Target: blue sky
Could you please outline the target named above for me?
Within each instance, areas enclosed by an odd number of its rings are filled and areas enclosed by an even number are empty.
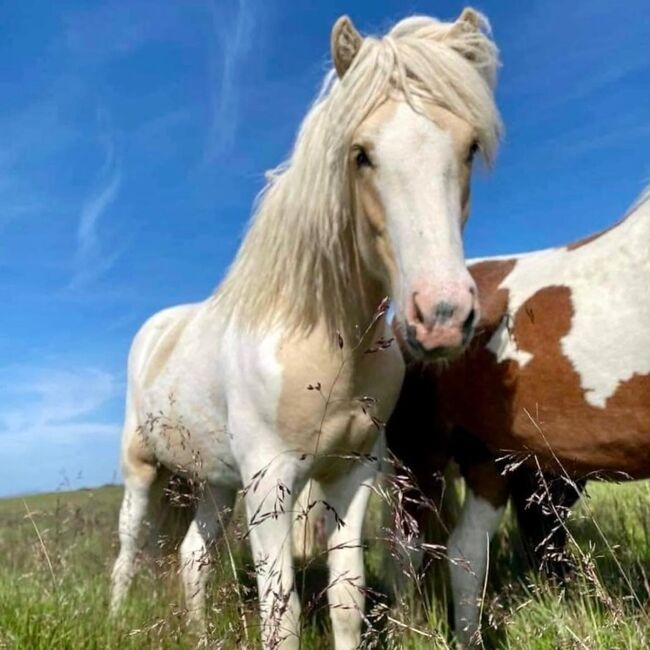
[[[123,405],[125,363],[130,340],[145,318],[161,307],[204,298],[220,280],[241,239],[253,199],[263,183],[263,172],[286,157],[295,131],[328,66],[329,30],[339,14],[349,13],[363,32],[380,31],[408,13],[435,13],[444,19],[457,16],[462,3],[391,0],[309,2],[301,0],[183,0],[111,2],[23,0],[0,4],[0,334],[0,495],[96,484],[118,479],[118,448]],[[650,178],[650,11],[646,0],[510,1],[486,0],[475,5],[489,15],[503,58],[498,98],[508,133],[494,171],[475,173],[473,212],[466,238],[467,255],[497,254],[559,244],[597,230],[617,219]]]

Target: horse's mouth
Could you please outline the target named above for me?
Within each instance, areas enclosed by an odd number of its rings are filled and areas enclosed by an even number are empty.
[[[437,364],[445,364],[453,361],[462,355],[466,349],[469,341],[464,341],[462,345],[458,346],[448,347],[444,346],[429,350],[424,347],[416,340],[411,340],[407,337],[406,342],[407,351],[412,360],[421,362]]]

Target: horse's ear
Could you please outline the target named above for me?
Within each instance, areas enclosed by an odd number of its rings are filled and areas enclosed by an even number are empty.
[[[332,29],[331,36],[331,53],[335,68],[339,78],[342,78],[351,65],[362,44],[363,39],[357,30],[349,17],[344,15],[337,20]]]
[[[470,28],[480,32],[484,24],[485,20],[479,12],[471,7],[465,7],[462,11],[455,24],[461,29],[465,29]]]
[[[449,33],[450,39],[449,44],[460,54],[468,60],[473,63],[481,58],[481,54],[477,49],[477,40],[473,38],[465,38],[469,35],[475,35],[479,34],[484,35],[490,31],[489,23],[484,15],[470,7],[465,7],[454,23],[452,23]]]

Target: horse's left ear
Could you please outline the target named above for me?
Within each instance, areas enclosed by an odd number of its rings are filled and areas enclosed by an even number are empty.
[[[361,46],[363,39],[357,30],[349,17],[344,15],[337,20],[332,29],[331,36],[331,51],[335,69],[339,77],[342,78],[351,65]]]
[[[471,7],[465,7],[462,11],[455,23],[459,28],[464,29],[471,28],[477,31],[481,30],[484,24],[485,20],[479,12]]]

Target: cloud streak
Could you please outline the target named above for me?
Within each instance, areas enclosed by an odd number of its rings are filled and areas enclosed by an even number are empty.
[[[97,229],[100,219],[110,206],[116,197],[121,183],[121,175],[116,163],[113,143],[109,142],[107,148],[107,157],[105,165],[105,169],[102,173],[103,181],[98,189],[87,201],[83,207],[80,216],[77,234],[79,256],[82,260],[88,258],[99,250],[99,243]]]
[[[90,482],[95,484],[115,480],[120,423],[110,413],[112,404],[123,391],[121,383],[114,374],[95,368],[67,366],[63,368],[39,367],[20,364],[0,368],[0,385],[6,387],[0,394],[0,456],[5,464],[0,479],[0,495],[31,492],[35,490],[52,490]]]
[[[104,127],[101,138],[104,150],[104,163],[96,181],[96,186],[83,204],[78,221],[77,234],[76,269],[69,288],[76,289],[86,285],[108,270],[119,256],[117,252],[106,253],[100,240],[99,231],[100,222],[117,197],[122,183],[122,175],[113,135],[108,128]],[[106,117],[100,114],[100,123],[107,123]]]
[[[98,412],[121,393],[121,387],[115,376],[105,371],[93,368],[75,368],[59,369],[13,366],[0,369],[0,381],[7,388],[0,400],[0,448],[7,452],[28,451],[36,449],[46,453],[48,445],[72,444],[89,435],[115,435],[118,430],[117,424],[102,422]]]
[[[214,34],[219,45],[218,51],[214,49],[211,58],[211,120],[209,128],[206,151],[207,160],[213,160],[229,150],[235,139],[237,124],[238,93],[236,87],[236,77],[239,66],[251,47],[255,23],[250,0],[236,0],[226,3],[214,1],[209,4]],[[228,15],[234,8],[234,17]]]

